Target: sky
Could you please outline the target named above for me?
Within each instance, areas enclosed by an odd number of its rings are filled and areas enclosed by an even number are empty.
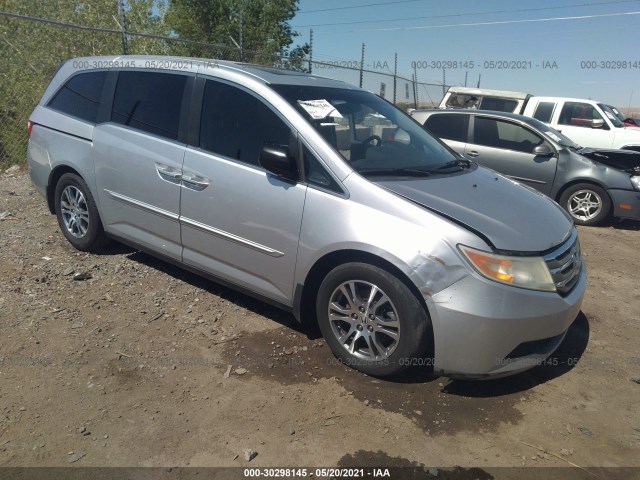
[[[398,74],[410,78],[415,70],[419,82],[443,83],[443,66],[445,82],[450,85],[467,86],[498,89],[524,92],[536,95],[589,98],[624,108],[640,106],[640,0],[482,0],[300,0],[298,12],[290,24],[299,34],[295,43],[308,42],[313,28],[313,60],[354,66],[359,65],[363,42],[365,46],[365,68],[389,73],[394,71],[394,55],[398,53]],[[360,73],[314,64],[313,73],[358,84]],[[385,83],[386,98],[391,98],[392,78],[365,73],[363,87],[380,94],[381,83]],[[421,100],[438,102],[443,95],[441,87],[423,87],[418,93]],[[404,81],[398,88],[397,98],[401,101],[405,94]]]

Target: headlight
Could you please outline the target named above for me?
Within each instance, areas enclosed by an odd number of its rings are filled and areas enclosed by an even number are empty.
[[[632,176],[631,175],[630,180],[632,184],[635,189],[640,191],[640,176]]]
[[[557,291],[546,263],[542,257],[502,256],[460,245],[458,247],[477,272],[489,279],[501,283],[528,289],[546,291]]]

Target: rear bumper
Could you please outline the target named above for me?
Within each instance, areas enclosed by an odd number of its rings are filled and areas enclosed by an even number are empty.
[[[613,214],[616,217],[620,217],[636,219],[640,219],[640,192],[623,190],[610,189],[608,192],[612,200]]]
[[[470,275],[430,298],[425,298],[431,315],[434,333],[434,372],[445,376],[481,378],[511,375],[542,364],[561,343],[568,329],[579,314],[587,282],[586,269],[583,262],[578,281],[571,291],[564,297],[556,293],[542,292],[511,287],[486,280],[476,275]]]

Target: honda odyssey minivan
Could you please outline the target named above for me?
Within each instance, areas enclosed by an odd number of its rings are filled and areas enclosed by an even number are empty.
[[[552,200],[458,155],[399,109],[374,94],[339,81],[257,66],[181,58],[129,56],[72,59],[60,66],[30,118],[28,160],[31,179],[57,218],[62,233],[77,250],[96,250],[110,237],[291,311],[299,321],[316,322],[334,354],[346,364],[374,376],[392,375],[411,365],[422,365],[437,374],[483,378],[515,373],[539,364],[556,349],[579,312],[587,281],[577,231],[568,215]]]

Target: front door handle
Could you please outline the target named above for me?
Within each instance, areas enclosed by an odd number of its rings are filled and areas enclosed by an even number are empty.
[[[181,172],[170,167],[162,164],[156,163],[156,169],[159,175],[165,180],[173,182],[179,181],[181,178]]]
[[[475,151],[469,151],[471,152],[467,152],[467,156],[472,157],[474,158],[479,156],[479,152]]]
[[[193,188],[197,190],[203,190],[209,186],[209,182],[205,178],[197,176],[191,175],[182,175],[181,179],[186,186]]]

